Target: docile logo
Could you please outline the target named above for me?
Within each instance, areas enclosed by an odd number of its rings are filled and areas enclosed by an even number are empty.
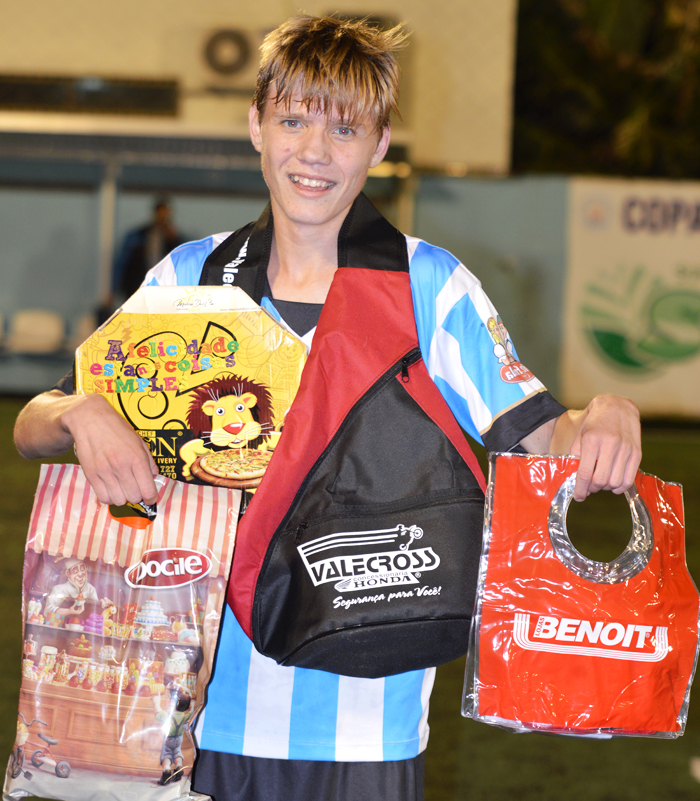
[[[145,551],[138,562],[126,569],[124,576],[128,586],[135,588],[170,589],[174,587],[183,586],[197,581],[208,575],[212,568],[212,562],[207,556],[198,551],[181,548],[163,548]]]

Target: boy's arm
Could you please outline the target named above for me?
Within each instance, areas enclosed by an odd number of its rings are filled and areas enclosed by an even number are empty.
[[[632,486],[641,460],[641,433],[638,407],[628,399],[612,395],[602,395],[594,398],[583,411],[570,410],[541,426],[521,441],[521,445],[530,453],[569,454],[579,458],[580,462],[574,492],[574,499],[581,502],[592,492],[607,489],[618,495]]]
[[[153,503],[158,499],[154,478],[158,471],[147,445],[123,418],[100,395],[66,395],[59,390],[52,390],[33,399],[20,413],[16,422],[14,434],[16,447],[23,457],[29,459],[61,455],[75,443],[76,454],[88,480],[102,503],[122,505],[127,501]]]

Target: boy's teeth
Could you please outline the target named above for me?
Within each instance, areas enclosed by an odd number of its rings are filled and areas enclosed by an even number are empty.
[[[318,179],[310,179],[293,175],[295,176],[291,176],[293,182],[302,184],[302,185],[313,188],[326,188],[332,186],[332,182],[328,182]]]

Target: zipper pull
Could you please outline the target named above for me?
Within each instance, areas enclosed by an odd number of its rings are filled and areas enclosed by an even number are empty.
[[[401,372],[401,379],[403,383],[408,383],[410,379],[408,371],[409,361],[409,357],[403,357],[401,364],[402,365]]]
[[[295,546],[299,546],[301,542],[302,537],[305,531],[308,526],[308,522],[303,522],[298,525],[296,530],[294,542]]]

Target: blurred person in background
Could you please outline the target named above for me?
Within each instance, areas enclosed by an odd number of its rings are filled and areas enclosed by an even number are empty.
[[[307,366],[322,353],[332,364],[342,330],[327,339],[320,333],[347,303],[337,286],[372,286],[385,311],[398,306],[406,313],[391,318],[418,339],[423,363],[458,422],[491,451],[572,454],[580,459],[574,498],[605,489],[619,494],[632,485],[641,457],[639,413],[632,401],[609,395],[596,397],[583,411],[567,411],[519,361],[514,349],[508,351],[519,368],[516,383],[504,376],[487,321],[500,319],[477,280],[452,254],[394,230],[361,192],[369,170],[381,162],[390,143],[389,112],[397,110],[398,67],[394,53],[406,39],[400,28],[385,32],[356,21],[302,16],[291,19],[267,36],[249,122],[252,142],[259,152],[272,201],[259,220],[232,234],[219,234],[182,246],[148,273],[147,285],[190,285],[201,280],[234,284],[240,270],[254,270],[262,306],[310,344],[328,298]],[[219,801],[422,801],[424,753],[428,738],[427,712],[435,668],[375,679],[350,678],[321,671],[281,666],[257,652],[228,607],[225,612],[207,706],[197,725],[199,752],[193,788]],[[55,388],[29,402],[16,421],[15,442],[24,458],[54,456],[74,445],[86,475],[102,503],[156,502],[155,466],[147,445],[100,395],[74,395],[71,374]],[[372,354],[382,354],[394,332],[379,315],[369,323],[380,331],[352,332]],[[434,468],[416,448],[415,471],[426,480]],[[478,564],[481,529],[468,532]],[[352,453],[371,473],[376,456]],[[326,381],[321,390],[331,397],[340,389]],[[224,266],[215,266],[211,256],[225,253]],[[349,362],[342,370],[363,369]]]
[[[148,270],[154,266],[178,246],[184,243],[185,239],[173,224],[173,215],[170,203],[167,198],[160,198],[154,203],[152,218],[147,224],[127,232],[120,250],[114,262],[113,277],[113,291],[127,299],[140,287]]]

